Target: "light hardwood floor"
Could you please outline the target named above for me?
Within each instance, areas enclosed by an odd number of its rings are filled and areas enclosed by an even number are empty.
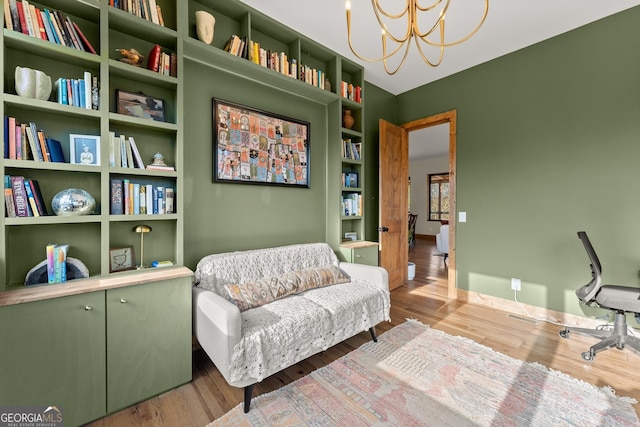
[[[561,339],[558,334],[559,327],[543,322],[527,319],[525,314],[519,315],[472,303],[448,300],[447,295],[447,271],[442,257],[437,255],[434,239],[427,237],[418,237],[415,247],[410,249],[409,261],[417,263],[415,279],[391,292],[391,321],[377,326],[378,335],[409,318],[418,319],[424,323],[453,335],[462,335],[518,359],[536,362],[598,386],[611,385],[619,396],[628,396],[640,401],[640,354],[628,349],[621,351],[613,349],[598,354],[593,363],[583,361],[580,354],[593,344],[595,339],[572,334],[569,339]],[[92,423],[94,427],[113,426],[187,426],[202,427],[243,401],[242,389],[230,388],[202,350],[193,352],[193,378],[192,382]],[[353,350],[371,338],[366,331],[354,337],[266,379],[255,387],[254,396],[276,389],[299,378]],[[635,404],[635,409],[640,414],[640,404]]]

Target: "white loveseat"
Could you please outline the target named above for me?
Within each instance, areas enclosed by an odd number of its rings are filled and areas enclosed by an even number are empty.
[[[202,258],[197,265],[193,290],[193,306],[194,332],[200,344],[229,384],[236,387],[244,387],[244,411],[249,411],[253,385],[266,377],[363,331],[369,330],[373,339],[377,341],[374,328],[376,324],[389,319],[390,304],[387,272],[384,268],[340,262],[329,245],[322,243],[313,243],[264,249],[215,254]],[[297,277],[298,272],[323,268],[336,270],[347,274],[346,283],[318,287],[277,299],[260,306],[243,311],[228,293],[237,284],[251,284],[257,281],[279,283],[277,279],[284,277]]]

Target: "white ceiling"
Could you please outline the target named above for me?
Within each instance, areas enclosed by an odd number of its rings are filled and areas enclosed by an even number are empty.
[[[599,19],[640,4],[640,0],[490,0],[489,12],[485,23],[476,35],[464,43],[446,50],[442,64],[435,68],[428,67],[420,58],[416,47],[412,44],[407,61],[399,72],[393,76],[387,75],[380,62],[366,63],[356,58],[348,48],[344,0],[304,1],[278,0],[241,0],[246,4],[279,21],[289,27],[365,67],[365,80],[395,95],[399,94],[557,35]],[[353,42],[358,52],[371,56],[380,56],[380,30],[371,10],[371,3],[366,0],[352,0],[352,14]],[[475,21],[479,20],[482,7],[482,0],[465,1],[453,0],[447,23],[447,34],[460,34],[475,26]],[[392,5],[390,11],[398,12],[398,0],[379,0],[383,6]],[[457,15],[454,6],[464,4],[463,8]],[[435,0],[423,0],[422,4],[428,4]]]

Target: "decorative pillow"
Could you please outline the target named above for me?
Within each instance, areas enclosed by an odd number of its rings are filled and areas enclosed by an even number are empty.
[[[347,283],[351,280],[349,276],[336,266],[329,267],[315,267],[289,272],[280,277],[277,277],[239,284],[224,285],[225,289],[230,297],[242,312],[271,302],[289,295],[299,293],[306,290],[336,284]]]

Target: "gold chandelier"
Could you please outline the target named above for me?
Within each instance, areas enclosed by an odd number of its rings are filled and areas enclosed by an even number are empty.
[[[368,58],[357,53],[352,44],[351,33],[351,2],[346,0],[346,9],[348,40],[351,51],[360,59],[369,62],[382,61],[386,72],[390,75],[395,74],[403,65],[407,57],[412,38],[424,62],[433,67],[439,66],[443,59],[445,47],[455,46],[462,43],[470,38],[478,31],[485,21],[488,12],[489,0],[484,0],[484,11],[478,25],[467,35],[453,42],[445,42],[445,21],[451,0],[435,0],[434,4],[422,7],[418,0],[406,0],[406,5],[399,14],[388,13],[380,5],[379,0],[371,0],[373,9],[382,31],[382,56],[378,58]],[[401,37],[394,36],[383,21],[383,17],[390,19],[401,19],[406,16],[407,28],[405,34]],[[427,12],[437,16],[434,23],[423,32],[420,31],[418,24],[418,16],[420,12]],[[424,52],[420,41],[439,49],[439,58],[433,62],[428,59]],[[397,68],[390,70],[387,64],[387,59],[399,52],[404,46],[404,53],[401,61]],[[397,45],[387,52],[387,40],[391,41]]]

